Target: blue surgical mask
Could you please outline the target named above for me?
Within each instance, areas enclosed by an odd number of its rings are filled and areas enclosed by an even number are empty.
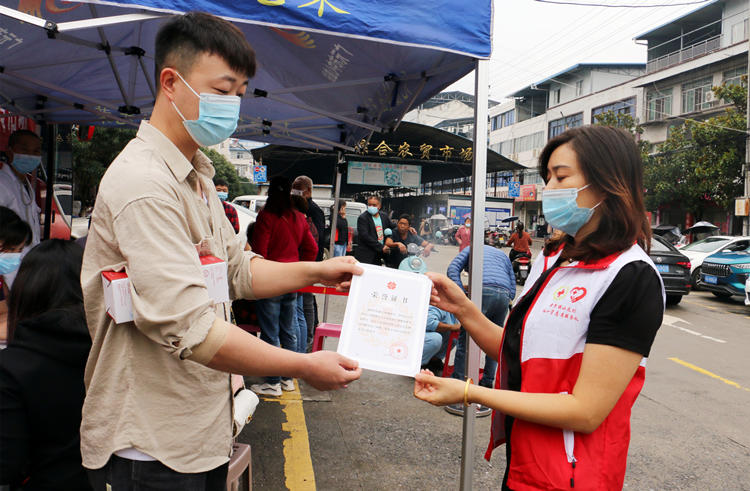
[[[0,252],[0,275],[5,275],[11,273],[15,271],[19,268],[21,260],[21,253]]]
[[[221,191],[217,191],[217,194],[220,200],[222,201],[226,201],[228,198],[228,192]]]
[[[14,154],[13,157],[12,166],[19,172],[24,174],[32,172],[35,169],[41,164],[41,158],[40,156],[24,154]]]
[[[378,214],[379,210],[377,207],[373,206],[369,206],[368,205],[367,210],[370,214],[374,216],[374,215]]]
[[[241,100],[238,96],[204,93],[198,94],[184,79],[177,71],[176,73],[185,84],[200,99],[199,108],[199,116],[197,120],[187,120],[172,100],[173,106],[180,116],[189,135],[201,146],[210,146],[220,143],[230,137],[236,129],[239,117]]]
[[[579,192],[590,185],[587,185],[580,188],[557,189],[547,190],[543,191],[542,201],[543,213],[547,221],[553,228],[561,230],[571,236],[575,236],[580,229],[584,225],[590,220],[594,210],[601,202],[591,208],[579,207],[576,200]]]

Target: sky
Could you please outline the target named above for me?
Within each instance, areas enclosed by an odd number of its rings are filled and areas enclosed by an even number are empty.
[[[552,4],[533,0],[494,0],[493,52],[490,61],[490,99],[498,100],[532,83],[540,81],[578,63],[605,62],[646,62],[646,46],[635,44],[635,37],[700,7],[707,2],[689,5],[641,8],[632,7],[616,8]],[[627,5],[684,4],[698,0],[557,0],[564,2],[592,3],[612,5]],[[473,72],[447,89],[474,93],[474,76]]]

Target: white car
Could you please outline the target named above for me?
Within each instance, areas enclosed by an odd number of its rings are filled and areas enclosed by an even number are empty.
[[[230,202],[224,202],[233,207],[237,212],[239,224],[239,231],[236,236],[243,238],[246,243],[247,240],[247,227],[251,224],[255,222],[258,214],[241,205]]]
[[[708,237],[699,241],[694,242],[679,249],[679,251],[690,259],[691,267],[691,282],[694,289],[699,287],[701,270],[701,266],[705,258],[715,253],[723,251],[728,248],[733,249],[738,246],[737,243],[742,242],[748,244],[744,247],[750,246],[750,237],[732,236],[724,236],[719,235]]]

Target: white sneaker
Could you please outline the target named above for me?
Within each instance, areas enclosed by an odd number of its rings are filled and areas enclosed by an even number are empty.
[[[250,389],[257,394],[261,395],[274,396],[278,397],[282,395],[281,387],[279,383],[273,384],[265,383],[260,384],[254,384],[250,386]]]
[[[295,389],[294,379],[281,379],[280,386],[281,384],[281,389],[285,391],[294,391]]]

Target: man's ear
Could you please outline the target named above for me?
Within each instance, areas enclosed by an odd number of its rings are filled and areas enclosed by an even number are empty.
[[[174,101],[175,85],[178,79],[179,79],[174,69],[169,67],[162,68],[160,75],[160,89],[163,94],[167,97],[169,101]]]

